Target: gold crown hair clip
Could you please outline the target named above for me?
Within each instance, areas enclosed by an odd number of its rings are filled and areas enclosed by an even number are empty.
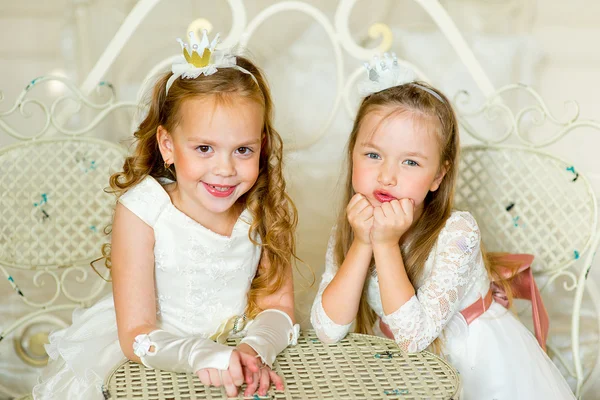
[[[220,35],[218,32],[215,36],[209,47],[209,41],[207,35],[207,31],[203,29],[203,35],[200,43],[197,42],[195,32],[189,32],[189,44],[185,43],[179,38],[177,40],[181,46],[185,60],[190,64],[197,68],[201,68],[205,67],[209,64],[211,56],[217,45],[219,40]]]
[[[179,38],[176,40],[181,44],[183,58],[178,62],[172,64],[172,75],[167,82],[166,89],[167,94],[174,81],[179,78],[186,79],[193,79],[197,78],[201,75],[209,76],[217,72],[219,68],[234,68],[244,73],[251,75],[254,80],[257,81],[250,72],[236,64],[236,57],[231,52],[218,50],[216,48],[218,44],[220,34],[216,34],[212,42],[208,42],[207,31],[203,30],[202,40],[198,43],[194,32],[189,32],[189,43],[185,43]]]

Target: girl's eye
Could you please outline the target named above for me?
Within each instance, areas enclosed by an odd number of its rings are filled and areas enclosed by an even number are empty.
[[[201,145],[197,147],[197,150],[202,153],[208,153],[212,150],[211,146],[205,145]]]
[[[403,163],[403,164],[411,166],[417,166],[420,165],[416,162],[412,160],[405,160]]]
[[[380,156],[376,153],[367,153],[366,156],[371,159],[380,159]]]
[[[246,147],[241,147],[237,149],[236,152],[241,155],[248,155],[252,153],[252,150],[250,148]]]

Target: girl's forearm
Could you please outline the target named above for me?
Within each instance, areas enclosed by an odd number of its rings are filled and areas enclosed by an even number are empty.
[[[337,324],[341,325],[345,325],[353,321],[356,316],[366,277],[372,257],[373,251],[370,245],[354,240],[342,264],[333,279],[324,291],[322,297],[323,307],[328,317]]]
[[[378,275],[380,292],[382,304],[385,315],[393,313],[414,296],[415,292],[414,288],[409,279],[405,269],[399,245],[374,245],[373,249],[376,267]]]

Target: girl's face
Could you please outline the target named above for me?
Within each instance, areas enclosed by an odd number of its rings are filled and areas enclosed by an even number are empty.
[[[408,198],[413,200],[415,207],[415,215],[419,216],[423,206],[423,202],[428,192],[437,190],[445,174],[445,169],[440,168],[440,152],[438,140],[430,124],[421,118],[415,118],[411,112],[404,112],[386,117],[390,109],[370,112],[365,116],[358,133],[356,142],[352,155],[353,170],[352,175],[352,184],[355,192],[360,193],[366,197],[372,206],[379,206],[383,203],[396,199]]]
[[[263,107],[255,101],[234,94],[231,98],[218,102],[214,96],[184,100],[180,109],[180,122],[172,132],[167,132],[162,126],[157,129],[157,136],[163,159],[167,162],[175,165],[177,176],[177,184],[171,196],[178,207],[187,214],[201,223],[208,223],[221,216],[230,217],[231,208],[242,195],[252,188],[258,178],[263,124]]]

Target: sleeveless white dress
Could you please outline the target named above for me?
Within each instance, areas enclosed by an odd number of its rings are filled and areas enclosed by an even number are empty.
[[[488,310],[468,325],[460,312],[488,293],[490,283],[480,248],[480,232],[476,222],[470,213],[455,211],[448,220],[427,260],[422,274],[415,286],[416,294],[397,310],[389,315],[384,314],[380,295],[378,277],[374,274],[368,278],[367,299],[370,306],[375,312],[390,328],[400,348],[408,352],[417,352],[425,349],[441,334],[444,341],[444,353],[448,360],[459,372],[462,385],[461,400],[557,400],[576,399],[561,373],[541,348],[532,333],[509,311],[495,301]],[[349,331],[352,324],[338,325],[328,317],[322,305],[322,294],[339,269],[334,257],[335,238],[333,234],[328,245],[325,270],[311,312],[311,322],[321,340],[328,342],[340,341]],[[374,330],[377,335],[384,336],[376,322]]]
[[[176,208],[160,183],[152,177],[146,177],[143,181],[123,194],[119,201],[153,229],[155,237],[155,276],[157,311],[157,327],[176,334],[209,337],[217,331],[222,322],[234,316],[243,314],[247,304],[247,292],[256,273],[260,257],[260,247],[253,244],[248,237],[251,220],[250,212],[245,209],[236,222],[230,237],[220,235],[204,227]],[[113,298],[111,293],[88,309],[77,309],[73,314],[73,322],[71,326],[53,333],[46,348],[51,359],[39,383],[32,389],[35,400],[70,400],[81,399],[90,400],[103,399],[102,386],[104,379],[117,364],[125,358],[119,344]]]

